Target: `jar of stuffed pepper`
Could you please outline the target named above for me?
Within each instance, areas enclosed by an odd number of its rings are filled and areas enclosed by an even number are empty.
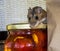
[[[46,25],[43,26],[38,29],[31,29],[30,25],[27,23],[22,23],[18,24],[11,24],[7,26],[8,34],[8,36],[5,42],[4,47],[4,51],[47,51],[47,30]]]

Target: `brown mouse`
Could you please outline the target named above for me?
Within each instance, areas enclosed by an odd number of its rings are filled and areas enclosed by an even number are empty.
[[[31,8],[33,9],[29,8],[28,11],[28,17],[27,15],[28,19],[29,23],[30,23],[31,27],[36,27],[42,23],[45,24],[47,24],[47,12],[41,7],[37,6],[35,7]]]

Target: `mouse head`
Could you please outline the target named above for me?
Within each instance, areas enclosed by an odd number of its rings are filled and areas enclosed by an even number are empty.
[[[28,17],[27,15],[29,23],[33,25],[34,25],[38,22],[36,21],[40,21],[42,18],[47,17],[47,15],[46,11],[42,9],[43,8],[36,6],[38,7],[31,8],[33,9],[29,8],[28,11]]]

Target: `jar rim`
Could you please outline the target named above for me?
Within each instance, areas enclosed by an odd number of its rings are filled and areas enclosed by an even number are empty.
[[[17,23],[13,24],[10,24],[6,26],[7,30],[19,29],[42,29],[46,28],[47,25],[46,24],[42,24],[38,27],[34,28],[31,28],[29,23]]]
[[[16,23],[14,24],[10,24],[6,26],[7,30],[16,29],[31,29],[30,24],[26,23]]]

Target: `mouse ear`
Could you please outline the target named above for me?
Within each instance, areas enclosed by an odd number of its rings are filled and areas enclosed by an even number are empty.
[[[40,14],[42,11],[42,9],[43,8],[39,7],[35,10],[37,14],[38,12]]]
[[[29,7],[28,12],[29,13],[33,12],[32,11],[31,7]]]

